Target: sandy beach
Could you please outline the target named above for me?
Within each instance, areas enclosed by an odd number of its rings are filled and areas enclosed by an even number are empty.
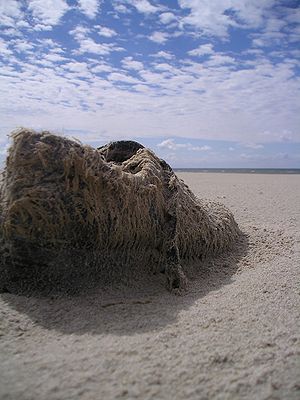
[[[199,265],[190,282],[186,294],[177,297],[165,290],[163,276],[148,276],[127,287],[100,289],[77,297],[29,298],[6,293],[0,295],[0,399],[44,400],[73,399],[79,400],[106,399],[273,399],[300,399],[300,393],[300,175],[292,175],[193,173],[177,173],[198,197],[218,201],[226,205],[233,213],[244,235],[233,252]]]

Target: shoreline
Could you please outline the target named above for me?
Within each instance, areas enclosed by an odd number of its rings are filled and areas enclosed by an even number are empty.
[[[296,168],[281,168],[283,169],[277,168],[274,169],[270,168],[232,168],[173,168],[174,172],[176,173],[180,172],[185,173],[221,173],[252,174],[256,174],[279,175],[285,174],[289,175],[296,175],[300,174],[300,169]]]

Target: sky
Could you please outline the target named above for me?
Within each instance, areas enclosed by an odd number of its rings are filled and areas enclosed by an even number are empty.
[[[199,167],[300,168],[300,0],[18,0],[0,0],[0,159],[4,159],[10,142],[9,133],[20,126],[40,130],[47,130],[82,141],[93,146],[99,146],[113,140],[129,139],[138,141],[151,149],[174,167]]]

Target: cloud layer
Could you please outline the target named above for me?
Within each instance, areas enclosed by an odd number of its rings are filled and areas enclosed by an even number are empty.
[[[295,2],[268,0],[180,0],[171,8],[164,1],[132,0],[78,0],[71,3],[64,0],[37,0],[0,2],[0,21],[1,25],[0,48],[1,73],[0,80],[2,99],[0,128],[3,135],[18,126],[52,129],[61,132],[78,131],[81,140],[88,141],[123,137],[154,139],[159,151],[182,151],[199,154],[211,152],[212,146],[201,141],[225,141],[245,144],[244,154],[250,156],[253,151],[265,151],[265,143],[300,143],[299,43],[300,31],[300,9]],[[192,139],[198,139],[200,143],[192,143]],[[175,141],[175,137],[183,140]]]

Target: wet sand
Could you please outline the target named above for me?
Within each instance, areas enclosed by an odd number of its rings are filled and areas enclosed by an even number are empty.
[[[27,298],[6,293],[0,296],[0,398],[29,400],[78,399],[231,399],[300,399],[300,176],[202,173],[177,173],[199,197],[218,201],[230,208],[245,236],[234,252],[199,265],[189,284],[188,292],[182,296],[175,296],[166,291],[163,276],[151,276],[128,287],[102,289],[74,298]]]

